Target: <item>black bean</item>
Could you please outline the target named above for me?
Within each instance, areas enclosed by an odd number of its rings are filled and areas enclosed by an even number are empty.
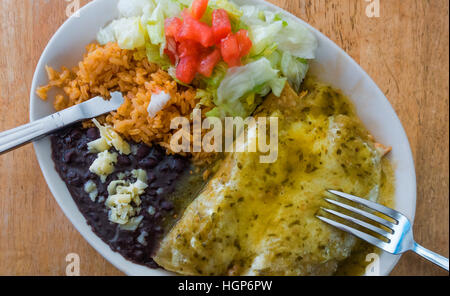
[[[72,138],[69,136],[67,136],[64,140],[65,143],[68,144],[72,143]]]
[[[124,241],[127,245],[134,243],[133,242],[133,238],[130,236],[129,236],[125,238]]]
[[[153,189],[155,188],[151,188],[147,190],[147,194],[152,197],[156,196],[156,190]]]
[[[160,171],[164,174],[170,170],[170,167],[168,163],[166,162],[162,164],[159,168]]]
[[[96,128],[89,128],[86,132],[87,138],[91,139],[92,140],[98,139],[100,136],[99,130]]]
[[[64,162],[66,163],[70,163],[75,159],[76,155],[76,154],[74,150],[70,150],[66,152],[65,153],[63,159]]]
[[[164,210],[169,211],[173,209],[174,207],[173,203],[169,201],[163,201],[161,204],[161,208]]]
[[[93,180],[97,178],[97,177],[98,176],[93,173],[89,171],[87,171],[84,175],[84,179],[89,180]]]
[[[156,190],[156,194],[160,196],[161,195],[162,195],[167,191],[162,187],[161,187]]]
[[[76,147],[78,151],[80,151],[86,148],[87,147],[87,143],[83,141],[82,141],[78,142],[78,143]]]
[[[118,165],[122,166],[126,166],[131,164],[131,161],[127,156],[123,155],[119,155],[117,161]]]
[[[184,166],[183,162],[180,159],[176,158],[171,158],[169,161],[169,165],[170,169],[174,170],[178,172],[181,172],[179,171],[183,170]]]
[[[69,170],[67,174],[67,177],[70,179],[72,179],[77,176],[76,172],[73,170]]]
[[[93,212],[89,215],[90,217],[93,221],[94,222],[98,222],[100,221],[100,217],[94,212]]]
[[[133,257],[138,260],[143,260],[143,259],[145,255],[143,251],[141,250],[136,250],[135,252],[134,250]]]
[[[82,136],[82,134],[80,130],[75,129],[75,130],[72,131],[70,135],[74,140],[77,140],[81,138]]]
[[[138,159],[142,159],[146,157],[150,152],[150,148],[149,147],[145,145],[141,145],[138,149],[136,155],[136,156]]]
[[[156,178],[155,174],[154,173],[150,171],[151,172],[147,172],[147,179],[148,183],[149,183],[153,182]]]
[[[145,168],[152,168],[156,166],[158,162],[153,158],[149,157],[150,158],[141,159],[143,160],[139,161],[139,165],[140,165]]]
[[[108,243],[112,249],[118,251],[127,258],[150,267],[158,267],[149,256],[163,233],[165,220],[169,218],[175,208],[174,203],[167,200],[167,196],[174,190],[174,183],[180,176],[182,170],[188,166],[188,159],[181,157],[167,155],[164,149],[156,145],[151,147],[131,142],[128,144],[137,146],[136,155],[119,155],[116,166],[116,170],[110,174],[105,182],[101,182],[99,177],[89,171],[89,167],[97,157],[97,153],[89,153],[86,144],[98,138],[100,134],[97,128],[84,129],[79,125],[67,129],[57,134],[52,137],[52,156],[55,162],[55,167],[67,185],[78,207],[86,218],[88,223],[98,235]],[[118,179],[119,172],[128,172],[141,168],[147,172],[147,181],[148,187],[141,196],[141,212],[137,214],[145,216],[136,232],[123,230],[116,224],[109,221],[109,209],[104,203],[108,196],[107,186],[110,182]],[[89,180],[96,182],[98,193],[96,203],[92,201],[84,190],[84,184]],[[140,230],[148,232],[147,240],[148,246],[144,246],[136,241]],[[147,210],[151,205],[155,210],[154,215],[148,214]]]
[[[67,176],[69,180],[68,181],[69,184],[74,186],[78,186],[82,184],[82,180],[77,173],[70,169],[67,175]]]

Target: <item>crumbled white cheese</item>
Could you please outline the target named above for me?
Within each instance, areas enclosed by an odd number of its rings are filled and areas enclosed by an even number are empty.
[[[132,176],[136,179],[139,180],[144,183],[147,183],[147,172],[144,170],[142,169],[139,169],[131,171]]]
[[[84,191],[89,194],[90,199],[91,199],[94,203],[97,196],[98,196],[98,192],[96,183],[91,180],[87,181],[84,186]]]
[[[146,238],[148,236],[148,232],[144,231],[142,231],[138,237],[137,240],[139,243],[145,246],[147,245]]]
[[[149,105],[147,109],[148,113],[151,118],[155,117],[156,113],[157,113],[163,109],[167,103],[171,98],[169,94],[168,94],[163,91],[162,91],[158,94],[152,94],[151,99]]]
[[[99,153],[96,160],[93,162],[89,169],[92,173],[94,173],[100,177],[103,184],[106,180],[107,176],[113,172],[114,171],[114,167],[117,162],[118,153],[111,153],[108,151],[104,151],[100,153]]]
[[[124,180],[127,176],[127,174],[122,172],[120,172],[117,176],[119,180]]]
[[[147,211],[150,215],[154,215],[156,213],[156,209],[152,206],[149,206],[147,210]]]
[[[109,220],[115,223],[120,224],[125,224],[129,222],[130,217],[135,216],[136,212],[133,206],[130,204],[132,199],[130,195],[126,194],[117,194],[109,197],[106,201],[106,206],[110,208],[109,215]]]
[[[120,225],[121,230],[134,231],[138,228],[144,217],[143,216],[139,216],[137,217],[132,217],[126,224]]]
[[[119,180],[113,181],[108,185],[107,190],[109,195],[113,195],[117,193],[117,189],[116,191],[117,186],[121,185],[125,185],[129,184],[125,181],[121,179]]]
[[[132,202],[136,207],[140,206],[141,202],[140,195],[143,194],[148,185],[139,179],[137,179],[135,183],[129,183],[123,180],[112,181],[108,186],[108,192],[109,196],[105,204],[110,209],[109,214],[109,221],[122,225],[129,225],[125,228],[134,228],[133,223],[137,222],[134,216],[138,214],[140,210],[138,208],[133,207]]]
[[[111,147],[107,142],[105,138],[99,138],[99,139],[92,141],[87,144],[89,152],[92,153],[99,153],[110,149]]]
[[[136,145],[131,145],[131,153],[134,155],[136,155],[138,151],[138,146]]]
[[[100,131],[101,138],[89,143],[88,144],[88,148],[91,153],[97,153],[102,152],[109,149],[113,147],[121,154],[129,155],[131,153],[131,149],[129,144],[121,138],[119,134],[113,130],[113,128],[109,126],[102,126],[96,119],[92,119],[93,122]]]

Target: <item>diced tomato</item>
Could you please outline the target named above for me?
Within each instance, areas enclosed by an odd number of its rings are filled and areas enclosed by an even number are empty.
[[[219,63],[221,59],[221,55],[220,50],[219,48],[215,48],[213,51],[203,57],[199,65],[198,72],[206,77],[211,77],[213,71],[215,66]]]
[[[228,37],[224,38],[221,42],[221,53],[224,61],[231,67],[238,66],[241,64],[240,61],[240,53],[238,40],[236,36],[237,35],[231,34]]]
[[[211,47],[214,43],[214,38],[212,30],[208,25],[197,20],[190,16],[186,15],[181,30],[178,35],[178,41],[185,40],[191,40],[199,42],[203,47]]]
[[[251,39],[248,36],[248,31],[243,29],[240,29],[236,34],[237,39],[238,41],[240,53],[240,57],[243,57],[249,54],[253,44],[252,43]]]
[[[177,52],[177,44],[174,38],[172,37],[166,37],[167,44],[165,49],[164,52],[169,58],[172,64],[176,64],[178,59]]]
[[[176,76],[180,81],[184,83],[189,84],[192,82],[196,75],[199,63],[198,61],[198,57],[192,55],[190,56],[186,56],[180,59],[176,69]]]
[[[177,43],[175,39],[176,38],[171,37],[167,37],[166,40],[166,45],[167,49],[173,53],[173,54],[177,54]]]
[[[200,20],[203,16],[207,9],[209,0],[194,0],[191,7],[191,13],[194,18],[198,20]]]
[[[187,17],[189,16],[193,17],[192,16],[188,8],[185,8],[181,13],[181,17],[183,20]]]
[[[172,37],[176,39],[177,39],[178,34],[183,24],[182,20],[178,18],[174,17],[172,18],[167,18],[165,21],[165,33],[166,37]]]
[[[216,44],[220,43],[221,40],[226,37],[230,34],[232,29],[231,27],[231,23],[229,19],[227,11],[223,9],[217,9],[213,11],[212,18],[212,28]]]
[[[178,45],[177,52],[180,58],[191,55],[199,56],[204,50],[203,46],[197,42],[192,40],[182,40]]]
[[[171,64],[176,64],[176,57],[167,47],[164,51],[164,52],[169,58],[171,62]]]

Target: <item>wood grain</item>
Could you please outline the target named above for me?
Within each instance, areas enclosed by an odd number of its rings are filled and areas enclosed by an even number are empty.
[[[367,2],[359,0],[269,0],[305,20],[329,37],[352,56],[368,73],[386,94],[405,127],[413,152],[416,166],[418,189],[417,213],[414,229],[417,241],[439,253],[449,257],[449,25],[448,16],[449,4],[447,0],[424,1],[420,0],[381,0],[380,18],[368,18],[365,13]],[[49,192],[32,149],[30,145],[0,157],[0,275],[65,275],[67,253],[77,253],[81,257],[81,275],[118,275],[122,274],[98,254],[81,236],[66,218]],[[32,78],[36,64],[46,44],[57,29],[66,19],[67,2],[60,0],[0,0],[0,130],[5,130],[27,122],[29,118],[29,95]],[[392,275],[449,275],[411,253],[402,258]],[[89,1],[81,1],[82,5]]]

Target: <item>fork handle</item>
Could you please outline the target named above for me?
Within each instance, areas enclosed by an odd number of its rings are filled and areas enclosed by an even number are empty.
[[[412,250],[419,255],[432,262],[444,269],[448,270],[449,272],[449,259],[445,257],[431,251],[414,242],[414,245]]]
[[[4,132],[0,133],[0,155],[7,152],[26,144],[30,142],[38,139],[56,130],[65,125],[57,113],[44,118],[21,126]]]

